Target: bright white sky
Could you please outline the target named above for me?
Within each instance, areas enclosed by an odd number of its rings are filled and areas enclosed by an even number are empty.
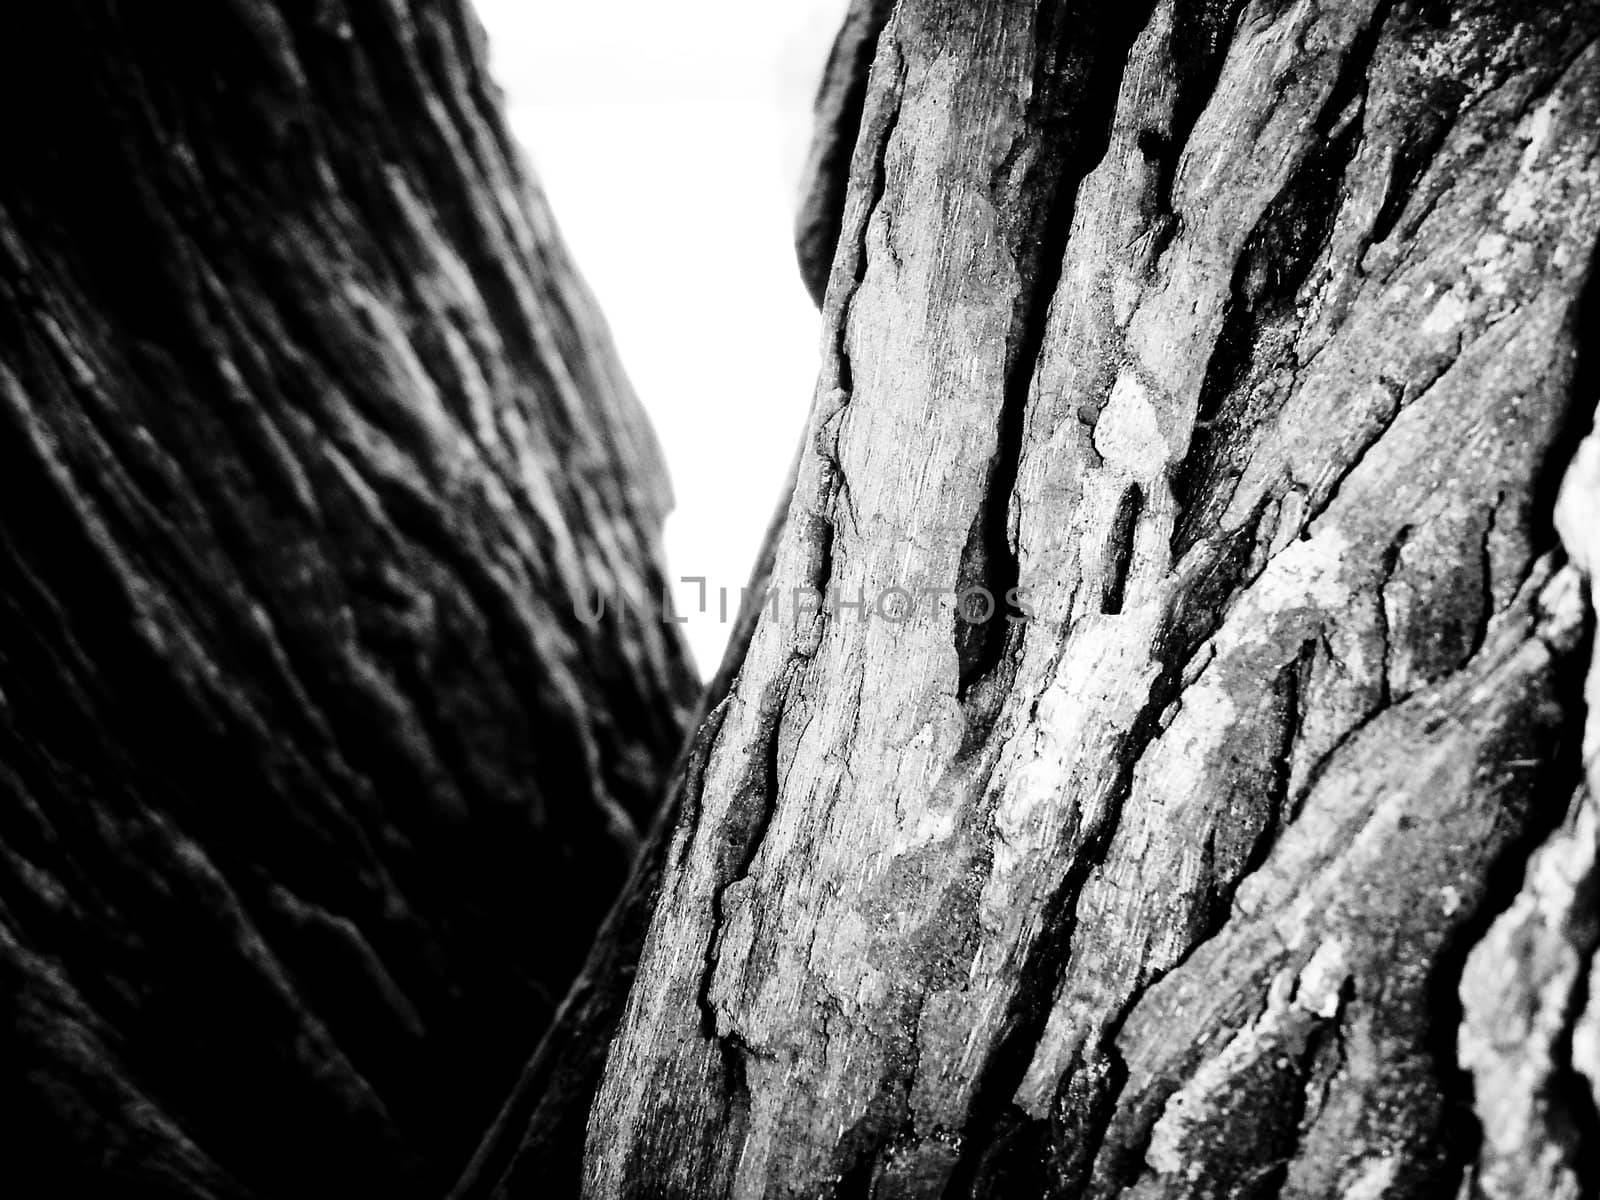
[[[719,618],[717,589],[727,588],[730,621],[802,429],[819,359],[819,322],[797,274],[791,237],[800,171],[810,135],[810,102],[846,0],[614,0],[602,5],[562,0],[475,0],[490,37],[494,74],[505,92],[512,128],[527,150],[567,241],[609,321],[619,352],[664,446],[678,503],[665,532],[671,574],[709,579],[709,613],[696,613],[698,587],[679,584],[676,605],[703,673],[715,669],[730,627]]]

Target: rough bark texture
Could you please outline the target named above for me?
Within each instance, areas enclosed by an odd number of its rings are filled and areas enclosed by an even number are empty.
[[[0,46],[0,731],[0,1097],[6,1194],[150,1196],[437,1196],[461,1168],[584,957],[652,816],[696,687],[678,640],[650,615],[660,584],[656,544],[667,497],[657,450],[594,311],[502,126],[476,26],[459,0],[213,0],[146,5],[66,0],[17,9]],[[595,591],[626,595],[633,615],[586,622]]]
[[[1595,309],[1581,300],[1600,228],[1600,13],[1589,3],[1157,0],[1139,3],[901,0],[878,40],[824,314],[832,336],[773,578],[780,608],[761,617],[734,688],[706,719],[632,993],[590,1117],[584,1194],[599,1197],[1419,1196],[1545,1194],[1516,1176],[1525,1160],[1577,1188],[1598,1032],[1588,1017],[1594,829],[1580,759],[1591,556],[1565,554],[1552,526],[1555,488],[1594,409],[1594,372],[1578,358]],[[971,623],[920,591],[980,586],[1001,602],[993,620]],[[790,589],[818,589],[870,611],[793,602]],[[1521,898],[1513,899],[1529,849],[1546,835]]]
[[[1520,891],[1469,955],[1460,983],[1462,1017],[1457,1056],[1474,1081],[1474,1105],[1485,1135],[1476,1165],[1478,1193],[1493,1200],[1575,1200],[1600,1190],[1594,1155],[1600,1139],[1600,979],[1597,859],[1600,855],[1600,723],[1593,715],[1600,704],[1600,659],[1592,659],[1584,695],[1587,714],[1582,743],[1583,774],[1563,823],[1529,859]],[[1556,509],[1557,525],[1570,560],[1591,583],[1600,567],[1600,439],[1589,435],[1567,475]],[[1600,381],[1590,377],[1586,384],[1590,396],[1600,393]]]

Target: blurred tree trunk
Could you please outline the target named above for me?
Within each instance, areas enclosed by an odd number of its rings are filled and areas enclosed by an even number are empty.
[[[461,1168],[577,969],[652,817],[697,686],[675,632],[652,615],[661,584],[657,535],[669,500],[657,449],[593,308],[503,127],[477,28],[462,0],[188,0],[150,5],[68,0],[15,10],[0,41],[0,876],[0,1093],[4,1122],[0,1191],[16,1196],[437,1196]],[[588,620],[598,592],[613,602],[602,622]]]
[[[1582,778],[1597,468],[1573,471],[1556,533],[1556,491],[1595,412],[1595,305],[1585,294],[1600,224],[1600,9],[1582,0],[994,2],[860,0],[854,20],[886,16],[857,117],[842,69],[824,140],[855,142],[824,311],[830,336],[796,488],[772,561],[775,595],[680,779],[681,820],[660,852],[655,910],[588,1126],[585,1196],[623,1197],[1561,1196],[1590,1190],[1600,1025],[1586,1010],[1596,934],[1593,793]],[[825,177],[800,228],[806,262],[829,219]],[[508,1175],[486,1192],[536,1197],[537,1182]]]

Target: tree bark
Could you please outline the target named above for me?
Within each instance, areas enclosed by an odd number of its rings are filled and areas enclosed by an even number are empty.
[[[19,9],[0,47],[0,787],[0,990],[10,1018],[1,1044],[5,1183],[55,1196],[437,1196],[456,1175],[577,970],[654,814],[696,687],[679,638],[651,615],[662,585],[658,531],[669,501],[658,451],[598,317],[503,126],[476,25],[461,0],[241,0],[140,4],[71,0]],[[591,619],[597,592],[614,600],[604,619]]]
[[[1594,300],[1584,297],[1600,229],[1600,10],[1586,3],[1160,0],[1130,4],[900,0],[876,41],[824,311],[829,338],[797,484],[774,556],[775,607],[762,613],[732,690],[704,720],[636,975],[588,1122],[586,1197],[1536,1196],[1593,1188],[1581,1141],[1594,1133],[1599,1030],[1587,1010],[1594,945],[1594,815],[1582,754],[1595,492],[1579,461],[1556,537],[1554,494],[1595,409]],[[922,590],[989,595],[965,615]]]

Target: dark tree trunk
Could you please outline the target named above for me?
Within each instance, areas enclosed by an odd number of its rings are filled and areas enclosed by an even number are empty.
[[[1595,413],[1594,305],[1583,298],[1600,229],[1600,9],[1588,3],[900,1],[877,41],[824,310],[832,340],[772,577],[779,609],[761,616],[733,687],[703,722],[636,977],[589,1119],[585,1196],[642,1198],[1575,1195],[1585,1186],[1600,1024],[1585,1014],[1594,944],[1595,820],[1582,762],[1596,472],[1574,472],[1555,533],[1555,491]],[[974,624],[922,593],[985,587],[1000,606]],[[853,134],[853,106],[839,102],[823,141]],[[801,231],[828,226],[825,179]],[[830,593],[820,614],[793,589]]]
[[[69,0],[17,8],[0,40],[0,243],[0,993],[9,1017],[0,1046],[0,1192],[57,1196],[438,1196],[460,1170],[575,973],[653,815],[695,691],[681,645],[649,612],[661,585],[657,539],[668,497],[655,444],[617,366],[606,334],[502,125],[476,27],[461,1],[215,0],[138,4]],[[596,593],[627,595],[631,615],[586,621]]]

